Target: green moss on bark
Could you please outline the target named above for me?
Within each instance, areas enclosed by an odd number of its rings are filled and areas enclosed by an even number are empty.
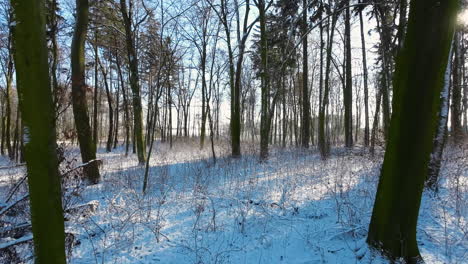
[[[64,225],[61,197],[60,181],[56,151],[55,117],[49,76],[48,53],[46,44],[45,21],[45,6],[43,0],[11,0],[15,18],[14,40],[16,45],[15,58],[17,84],[19,93],[19,104],[24,124],[25,150],[30,198],[31,218],[34,243],[35,263],[42,264],[57,264],[66,263]],[[34,49],[30,46],[34,42]]]

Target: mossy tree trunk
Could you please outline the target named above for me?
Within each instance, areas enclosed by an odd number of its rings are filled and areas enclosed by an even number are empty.
[[[61,199],[61,189],[56,150],[56,139],[54,106],[49,76],[48,55],[46,43],[45,13],[45,2],[41,0],[11,0],[16,22],[14,33],[14,40],[16,48],[15,57],[17,86],[19,91],[19,105],[24,124],[25,149],[30,197],[31,219],[34,242],[35,263],[42,264],[57,264],[66,263],[65,248],[64,222]],[[31,43],[34,43],[35,47],[31,49]]]
[[[96,159],[96,147],[93,140],[88,113],[86,97],[85,68],[85,42],[87,31],[89,8],[88,0],[76,0],[76,23],[71,48],[72,94],[72,101],[75,123],[77,131],[82,160],[83,163]],[[100,176],[97,162],[93,162],[84,168],[85,174],[90,183],[94,184],[99,182]]]
[[[456,0],[441,1],[437,0],[411,0],[409,22],[404,44],[397,61],[394,82],[394,90],[393,111],[389,133],[389,139],[385,155],[369,230],[367,242],[372,246],[383,250],[387,256],[394,260],[402,257],[408,263],[418,263],[421,259],[416,239],[416,228],[423,187],[426,179],[429,159],[433,146],[432,142],[436,131],[439,109],[441,102],[440,94],[444,85],[446,68],[449,58],[449,52],[453,35],[455,19],[458,4]]]

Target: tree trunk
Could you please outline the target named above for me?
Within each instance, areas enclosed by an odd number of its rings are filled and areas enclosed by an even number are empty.
[[[5,96],[6,110],[5,116],[6,116],[5,132],[5,136],[6,145],[10,159],[13,159],[13,151],[11,143],[11,130],[10,132],[11,126],[11,94],[13,78],[14,71],[13,58],[14,49],[12,36],[13,32],[13,29],[10,25],[9,29],[8,42],[8,47],[9,49],[6,76],[5,75],[6,83],[6,92]]]
[[[440,95],[441,101],[440,107],[438,113],[438,124],[434,138],[433,143],[433,148],[430,159],[428,169],[428,176],[426,182],[426,186],[434,191],[438,191],[438,180],[441,164],[444,147],[446,142],[447,134],[447,128],[449,108],[450,94],[450,79],[452,68],[451,66],[453,47],[449,55],[449,62],[446,69],[444,86]]]
[[[458,28],[453,39],[455,39],[453,43],[454,47],[453,75],[452,95],[451,114],[451,132],[452,138],[454,143],[460,143],[463,135],[463,131],[461,119],[462,113],[461,109],[462,99],[462,82],[461,65],[464,63],[461,59],[461,55],[463,51],[461,50],[460,45],[461,40],[459,35],[461,34]]]
[[[369,115],[368,94],[368,73],[367,66],[366,47],[365,42],[364,25],[363,20],[362,11],[359,12],[360,26],[361,41],[362,49],[362,62],[363,66],[364,98],[364,102],[365,112],[364,110],[365,118],[364,139],[364,144],[366,147],[369,146],[369,138],[370,134],[369,125]]]
[[[134,33],[132,30],[132,14],[127,11],[126,0],[120,0],[120,8],[123,18],[124,25],[127,50],[129,60],[130,76],[130,85],[132,90],[132,94],[134,129],[136,147],[139,164],[143,165],[146,159],[145,157],[146,153],[144,141],[143,131],[142,116],[142,108],[139,83],[138,60],[135,49]]]
[[[391,12],[388,9],[388,8],[383,1],[379,1],[379,5],[375,5],[377,12],[376,18],[377,22],[377,25],[381,40],[381,44],[379,48],[380,56],[382,60],[382,77],[381,86],[382,114],[383,130],[385,139],[388,140],[388,135],[390,120],[391,113],[390,112],[390,100],[389,96],[390,90],[390,86],[392,78],[391,59],[393,54],[391,49],[392,37],[391,19],[389,16]]]
[[[319,110],[319,127],[318,140],[319,148],[322,159],[324,159],[328,156],[329,152],[329,147],[326,141],[325,127],[326,125],[325,121],[325,117],[327,106],[329,102],[330,78],[330,70],[331,66],[332,52],[334,32],[336,24],[337,18],[337,14],[332,16],[332,20],[331,27],[328,39],[327,50],[326,49],[327,55],[326,59],[325,74],[324,87],[322,103]]]
[[[20,91],[19,105],[24,122],[26,142],[25,155],[26,159],[30,199],[31,218],[34,243],[34,249],[35,263],[66,264],[64,222],[61,198],[61,183],[58,168],[58,162],[56,152],[55,114],[49,75],[48,54],[46,45],[45,10],[44,1],[20,0],[11,0],[16,23],[14,37],[16,47],[15,56],[17,87]],[[31,48],[31,43],[35,44],[35,48]]]
[[[267,158],[268,156],[269,130],[270,125],[268,121],[269,99],[268,81],[267,58],[266,17],[265,0],[258,0],[259,17],[260,27],[260,38],[261,60],[261,101],[261,116],[260,139],[260,158],[263,160]]]
[[[353,121],[352,110],[352,78],[351,41],[350,11],[349,6],[345,11],[345,59],[346,57],[345,66],[345,86],[343,95],[344,105],[344,117],[345,139],[345,146],[349,148],[353,146],[353,138],[352,134],[353,128],[352,119]],[[346,5],[349,5],[349,0],[348,0]]]
[[[114,150],[117,146],[118,142],[119,121],[119,117],[120,93],[121,86],[119,81],[117,79],[117,92],[116,96],[115,115],[115,120],[114,135],[113,146]]]
[[[94,53],[95,57],[94,66],[94,86],[93,107],[93,140],[95,148],[97,146],[99,142],[98,135],[98,97],[99,99],[98,90],[99,92],[98,85],[98,54],[97,37],[97,33],[95,30],[94,35]]]
[[[303,41],[302,40],[303,50],[303,65],[302,88],[302,109],[303,107],[302,116],[302,122],[301,126],[302,132],[302,148],[309,148],[310,132],[310,103],[308,89],[308,42],[307,33],[308,27],[307,8],[308,10],[307,0],[303,0],[303,15],[302,19],[303,19],[302,35]]]
[[[393,113],[389,133],[389,138],[382,168],[367,240],[370,245],[386,252],[387,256],[393,260],[403,258],[406,263],[418,263],[421,259],[416,239],[416,228],[423,187],[427,176],[430,154],[433,148],[432,144],[436,130],[436,120],[441,101],[440,95],[445,81],[445,71],[449,58],[449,52],[454,30],[454,26],[458,3],[454,0],[441,1],[435,0],[411,0],[410,16],[405,41],[397,62],[394,83]]]
[[[124,112],[124,116],[125,122],[124,120],[125,132],[125,155],[127,156],[129,151],[130,131],[130,113],[128,107],[129,102],[127,98],[127,91],[124,83],[123,76],[120,64],[119,56],[117,54],[116,56],[116,63],[121,87],[122,91],[123,99]]]
[[[51,47],[50,49],[52,57],[51,73],[52,79],[52,86],[54,106],[57,112],[59,105],[58,106],[59,95],[57,75],[58,61],[59,57],[59,53],[57,40],[58,26],[58,22],[57,15],[58,7],[57,0],[49,0],[50,2],[49,10],[50,16],[48,25],[50,34]]]
[[[76,0],[76,14],[77,12],[75,29],[72,41],[71,52],[72,88],[72,100],[74,117],[76,126],[82,159],[83,163],[96,159],[96,147],[91,136],[91,129],[89,121],[86,99],[85,68],[85,42],[87,30],[89,7],[88,0]],[[100,177],[97,163],[93,163],[85,167],[84,172],[90,183],[94,184],[99,182]]]
[[[206,119],[207,121],[206,100],[207,89],[206,84],[206,63],[207,55],[206,48],[207,44],[205,39],[207,34],[206,29],[204,29],[203,34],[203,38],[201,60],[201,64],[202,86],[202,100],[201,117],[200,138],[200,149],[204,149],[204,144],[206,133]]]
[[[107,74],[107,73],[103,66],[98,57],[98,62],[100,66],[101,72],[103,76],[106,94],[108,105],[108,113],[109,117],[108,118],[108,136],[106,146],[106,152],[111,152],[112,150],[113,131],[114,119],[113,120],[114,111],[112,103],[113,100],[108,81]]]

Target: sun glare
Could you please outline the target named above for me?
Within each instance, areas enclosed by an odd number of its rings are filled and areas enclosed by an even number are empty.
[[[458,22],[463,25],[468,26],[468,9],[465,9],[461,11],[458,16]]]

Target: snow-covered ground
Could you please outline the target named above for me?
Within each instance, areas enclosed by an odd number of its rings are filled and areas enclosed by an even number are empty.
[[[70,263],[80,264],[99,263],[299,263],[387,263],[378,253],[369,250],[365,241],[383,154],[372,157],[359,149],[349,152],[339,149],[335,150],[327,161],[322,161],[317,152],[292,149],[273,149],[268,162],[260,163],[253,147],[244,150],[243,158],[235,159],[228,157],[229,146],[223,143],[217,146],[218,161],[214,165],[209,146],[201,152],[196,141],[175,142],[171,150],[167,144],[157,143],[150,163],[149,190],[142,196],[143,167],[138,166],[135,155],[125,156],[122,147],[109,154],[101,149],[98,157],[104,160],[101,170],[103,179],[100,184],[86,187],[73,203],[92,203],[99,204],[91,215],[75,216],[66,223],[67,231],[75,234],[75,246],[72,251]],[[467,237],[468,165],[466,151],[453,152],[442,168],[442,186],[437,196],[425,192],[422,202],[418,228],[418,239],[422,255],[427,263],[466,263],[468,247]],[[68,157],[77,157],[77,151],[67,151]],[[14,177],[11,169],[8,177]]]

